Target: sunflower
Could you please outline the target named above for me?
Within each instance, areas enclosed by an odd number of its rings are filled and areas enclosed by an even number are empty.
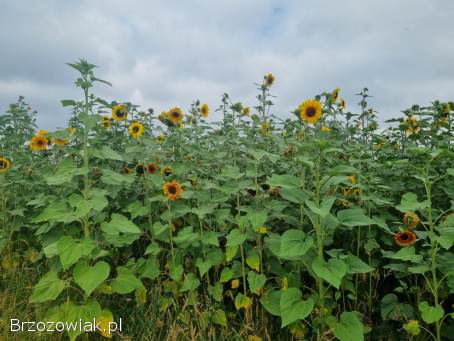
[[[347,176],[347,180],[348,179],[350,183],[355,184],[356,184],[356,179],[354,175],[349,175],[351,176]]]
[[[136,122],[138,121],[131,123],[128,128],[129,134],[134,138],[138,138],[143,135],[144,129],[144,125],[140,122]]]
[[[137,175],[141,176],[145,174],[145,168],[143,164],[139,163],[140,164],[137,164],[135,168],[136,172]]]
[[[127,120],[126,119],[128,114],[128,110],[126,106],[122,104],[121,104],[114,106],[112,109],[112,117],[114,120],[119,122]]]
[[[202,117],[207,118],[209,113],[209,108],[207,104],[205,103],[201,105],[200,112]]]
[[[327,126],[322,126],[320,130],[322,132],[331,132],[331,128]]]
[[[158,144],[162,144],[165,140],[165,136],[164,134],[160,134],[160,135],[156,137],[155,142]]]
[[[75,134],[76,130],[76,128],[72,127],[67,128],[68,131],[71,136]]]
[[[164,111],[162,112],[158,115],[158,119],[162,122],[165,123],[165,121],[167,117],[167,112]]]
[[[445,103],[443,105],[443,112],[445,115],[449,114],[449,113],[451,110],[451,106],[449,102]]]
[[[333,103],[337,103],[335,102],[337,101],[340,90],[340,89],[341,88],[337,87],[332,91],[331,96],[331,97],[333,101]]]
[[[165,167],[161,169],[161,176],[168,176],[172,174],[173,172],[173,170],[171,166],[165,166]]]
[[[33,137],[30,143],[30,148],[35,151],[39,151],[46,150],[49,143],[48,139],[42,135],[37,135]]]
[[[244,108],[242,113],[243,113],[244,116],[249,116],[250,112],[250,107],[248,106]]]
[[[412,229],[416,227],[420,222],[420,219],[416,213],[410,212],[408,212],[404,214],[403,221],[404,224],[407,225],[408,229]]]
[[[44,136],[50,133],[48,132],[50,131],[43,129],[41,129],[37,131],[36,135]]]
[[[182,122],[183,118],[183,114],[180,108],[176,107],[174,107],[167,112],[167,119],[174,125],[180,125]]]
[[[345,102],[344,98],[340,98],[339,105],[341,110],[344,110],[346,105]]]
[[[152,162],[151,162],[147,164],[146,169],[150,174],[155,174],[158,169],[158,165],[156,163]]]
[[[310,99],[305,101],[299,106],[299,110],[300,118],[305,121],[313,124],[317,122],[321,117],[322,113],[322,108],[320,102],[314,99]]]
[[[271,73],[269,73],[264,76],[264,82],[267,87],[271,87],[275,80],[275,76]]]
[[[406,125],[408,126],[406,130],[407,133],[412,134],[418,133],[420,130],[420,128],[418,126],[418,122],[416,118],[412,115],[405,120]]]
[[[344,197],[348,197],[351,193],[351,189],[349,188],[342,188],[342,192]]]
[[[269,122],[265,122],[261,124],[260,123],[259,127],[262,135],[266,136],[270,135],[272,128],[271,123]]]
[[[11,164],[9,160],[3,157],[0,157],[0,173],[6,173],[9,169]]]
[[[132,172],[131,168],[129,168],[126,164],[123,168],[123,173],[127,174],[131,174]]]
[[[402,231],[395,234],[394,239],[397,245],[403,247],[407,246],[412,245],[416,242],[416,234],[409,230],[404,230],[406,231]]]
[[[63,146],[68,144],[69,142],[69,140],[64,138],[57,138],[53,140],[52,141],[52,142],[54,145]]]
[[[170,182],[166,182],[163,186],[163,191],[165,196],[170,200],[174,201],[180,198],[183,191],[181,184],[176,181],[172,181]]]
[[[112,118],[106,115],[102,117],[104,118],[103,119],[101,125],[105,128],[109,128],[111,125]]]

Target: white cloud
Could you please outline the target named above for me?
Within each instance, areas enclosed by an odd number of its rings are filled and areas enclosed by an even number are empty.
[[[451,42],[454,29],[450,23],[454,13],[454,2],[447,0],[432,1],[418,0],[390,0],[372,1],[350,0],[339,2],[324,0],[315,1],[237,0],[176,2],[136,0],[128,1],[115,0],[67,2],[52,0],[36,2],[18,0],[13,2],[3,1],[0,17],[0,41],[2,48],[2,62],[0,66],[0,101],[2,110],[20,94],[39,111],[38,123],[44,127],[63,126],[68,116],[60,106],[59,99],[81,97],[72,82],[77,74],[63,63],[84,57],[101,67],[97,70],[100,77],[112,82],[115,87],[97,86],[96,93],[109,99],[129,101],[161,111],[175,105],[187,108],[193,100],[200,99],[214,108],[218,106],[222,93],[228,92],[233,100],[254,105],[256,83],[267,72],[275,72],[277,79],[273,92],[277,95],[275,113],[285,117],[304,99],[339,86],[351,109],[358,100],[354,95],[366,85],[375,97],[370,100],[383,120],[415,103],[426,104],[435,99],[452,100],[454,80],[454,46]]]

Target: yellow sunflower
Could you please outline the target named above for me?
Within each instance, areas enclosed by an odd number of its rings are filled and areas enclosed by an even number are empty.
[[[322,109],[321,104],[318,100],[312,99],[310,99],[305,101],[300,104],[299,109],[300,118],[305,121],[313,124],[315,123],[321,118],[322,114]]]
[[[331,132],[331,128],[327,126],[322,126],[320,130],[322,132]]]
[[[30,143],[30,148],[35,151],[39,151],[46,150],[49,143],[48,139],[42,135],[37,135],[33,137]]]
[[[9,169],[11,165],[10,161],[7,159],[3,157],[0,157],[0,173],[6,173]]]
[[[262,135],[266,136],[270,135],[272,128],[271,123],[269,122],[265,122],[259,125],[260,131]]]
[[[127,107],[125,105],[121,104],[117,105],[112,108],[112,117],[114,120],[119,122],[124,121],[127,119],[128,111]]]
[[[346,105],[345,102],[344,98],[340,98],[339,104],[340,108],[342,111],[344,110]]]
[[[175,107],[171,109],[166,113],[167,115],[167,119],[174,125],[180,125],[182,122],[183,118],[183,114],[180,108],[176,107]]]
[[[207,104],[205,103],[201,105],[200,112],[202,117],[207,118],[209,113],[209,108]]]
[[[264,82],[267,87],[271,87],[275,80],[275,76],[271,73],[269,73],[264,76]]]
[[[50,131],[43,129],[41,129],[37,131],[36,135],[44,136],[50,133],[48,132]]]
[[[163,191],[165,196],[170,200],[174,201],[180,198],[183,191],[181,184],[176,181],[172,181],[170,182],[166,182],[163,186]]]
[[[69,142],[69,140],[64,138],[57,138],[53,140],[52,141],[52,142],[54,145],[63,146],[67,145]]]
[[[340,90],[340,89],[341,88],[337,87],[332,91],[331,96],[331,97],[333,101],[333,103],[337,103],[335,102],[337,101]]]
[[[102,117],[104,118],[103,119],[101,125],[105,128],[109,128],[111,125],[112,118],[106,115]]]
[[[411,212],[408,212],[404,214],[403,221],[404,224],[407,225],[408,229],[412,229],[416,227],[420,222],[420,220],[419,216],[415,213]]]
[[[66,129],[68,130],[68,131],[71,136],[73,136],[75,134],[76,130],[76,128],[72,127],[70,127]]]
[[[407,126],[406,132],[410,134],[414,134],[419,132],[420,130],[420,128],[418,126],[418,122],[416,118],[412,115],[405,120],[405,122]]]
[[[161,176],[168,176],[172,174],[173,172],[173,170],[171,166],[165,166],[165,167],[161,169]]]
[[[143,134],[144,130],[144,125],[140,122],[134,122],[129,125],[128,130],[131,137],[135,138],[139,138]]]
[[[245,116],[249,116],[250,112],[250,107],[248,106],[244,108],[243,111],[243,115]]]
[[[155,142],[158,144],[162,144],[165,140],[165,136],[164,134],[160,134],[160,135],[156,137]]]
[[[347,176],[347,180],[348,179],[350,183],[355,184],[356,184],[356,177],[353,175],[349,175],[351,176]]]

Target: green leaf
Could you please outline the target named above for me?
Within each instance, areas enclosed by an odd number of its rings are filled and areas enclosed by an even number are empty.
[[[235,298],[235,306],[237,310],[238,310],[242,309],[240,308],[247,309],[251,306],[252,302],[250,298],[249,297],[242,294],[243,293],[238,293],[236,297]]]
[[[352,209],[347,209],[339,211],[337,215],[339,222],[347,226],[351,227],[360,226],[364,226],[376,224],[376,222],[372,219],[367,216],[363,213],[362,209],[358,208],[350,208]]]
[[[196,265],[199,270],[200,274],[201,277],[209,271],[212,266],[212,264],[209,260],[205,261],[200,258],[198,258],[196,262]]]
[[[272,291],[268,291],[265,295],[264,294],[260,300],[261,303],[267,312],[268,312],[272,315],[277,316],[281,316],[280,307],[281,291],[279,290],[270,290]]]
[[[74,269],[73,274],[74,280],[84,291],[87,296],[90,296],[92,292],[108,278],[110,273],[110,265],[103,261],[98,261],[94,266],[90,266],[83,262],[79,262]]]
[[[229,268],[227,267],[222,270],[219,281],[222,283],[224,283],[230,281],[233,277],[233,271]]]
[[[66,284],[63,280],[59,279],[57,272],[53,271],[49,271],[46,275],[43,276],[40,280],[35,286],[32,294],[30,298],[30,302],[35,303],[40,303],[56,299],[63,290]]]
[[[70,236],[64,236],[59,239],[57,244],[58,254],[59,254],[63,269],[66,270],[78,261],[82,256],[86,256],[90,255],[91,251],[96,247],[96,243],[89,239],[85,239],[81,241],[75,240]]]
[[[347,264],[348,268],[348,273],[351,274],[364,273],[368,273],[374,270],[375,269],[371,267],[359,258],[358,257],[353,255],[349,255],[345,260]]]
[[[76,101],[72,100],[61,100],[61,103],[63,107],[70,106],[74,106],[76,105]]]
[[[291,189],[295,188],[299,188],[301,185],[301,179],[297,177],[290,175],[283,175],[273,174],[272,177],[267,180],[267,184],[268,184],[272,187],[279,187]]]
[[[342,260],[336,259],[331,259],[327,262],[322,259],[317,257],[314,260],[312,264],[312,269],[317,276],[323,279],[336,288],[339,289],[341,282],[343,278],[346,274],[348,269],[346,264]]]
[[[418,202],[417,197],[417,195],[411,192],[409,192],[403,195],[399,206],[395,207],[398,209],[402,212],[413,212],[417,210],[427,208],[428,206],[428,201],[426,200],[422,202]]]
[[[382,251],[383,255],[387,258],[405,261],[409,261],[415,263],[419,263],[422,261],[423,257],[422,255],[416,254],[416,249],[412,246],[408,246],[400,249],[396,252],[395,253],[387,251]]]
[[[324,218],[329,214],[332,207],[336,199],[335,197],[329,197],[325,198],[322,202],[320,206],[319,206],[314,202],[310,200],[306,200],[305,203],[311,210],[314,213],[322,218]]]
[[[360,320],[357,316],[357,312],[343,312],[340,317],[340,321],[337,321],[334,315],[327,319],[329,327],[333,329],[334,335],[341,341],[364,341],[363,326]]]
[[[71,213],[71,211],[64,201],[54,201],[47,206],[32,222],[38,223],[48,221],[61,221],[66,219]]]
[[[259,256],[257,252],[252,252],[246,259],[246,264],[252,269],[258,271],[256,272],[260,271],[260,260]]]
[[[263,274],[257,274],[257,273],[253,271],[249,271],[247,276],[247,280],[249,285],[250,290],[254,293],[258,295],[260,294],[260,289],[265,285],[266,281],[267,280],[265,275]]]
[[[101,223],[101,229],[104,233],[113,235],[117,235],[121,233],[141,234],[141,230],[132,222],[122,215],[116,213],[112,213],[111,220],[109,223],[105,222]]]
[[[211,316],[213,323],[226,327],[227,327],[227,321],[226,316],[224,311],[220,309],[218,309],[214,312],[213,312]]]
[[[198,288],[200,285],[201,284],[199,280],[194,274],[190,273],[187,275],[186,275],[182,286],[180,290],[180,292],[184,292],[189,291],[191,292]]]
[[[126,267],[121,266],[117,268],[117,277],[112,281],[111,285],[114,292],[121,294],[127,294],[132,292],[137,289],[142,289],[143,285],[141,281]]]
[[[149,209],[143,205],[140,201],[134,201],[129,205],[123,211],[127,212],[131,214],[131,219],[135,219],[135,218],[144,216],[148,215],[149,211]]]
[[[305,202],[308,198],[308,194],[306,193],[302,190],[298,188],[281,188],[279,192],[282,197],[288,201],[300,204]]]
[[[103,174],[101,178],[101,181],[106,184],[111,185],[116,185],[131,184],[133,183],[135,178],[132,176],[125,175],[117,173],[109,169],[103,169]]]
[[[149,255],[154,256],[158,255],[160,253],[161,249],[158,243],[154,242],[153,242],[151,243],[150,243],[145,251],[145,255]]]
[[[292,260],[298,259],[306,254],[313,245],[313,239],[310,237],[306,237],[303,231],[294,229],[289,230],[285,231],[280,240],[280,250],[279,257],[283,259]]]
[[[302,320],[309,316],[312,311],[314,307],[314,302],[312,298],[308,298],[307,300],[302,300],[302,295],[300,290],[296,288],[289,288],[286,290],[281,292],[280,301],[280,315],[282,320],[281,327],[282,328],[296,321]]]
[[[247,236],[238,229],[236,228],[234,229],[232,229],[227,237],[227,241],[226,246],[228,247],[232,247],[242,245],[242,243],[246,240]]]
[[[396,295],[391,293],[384,296],[380,303],[380,310],[381,316],[383,320],[395,320],[400,321],[412,319],[414,314],[414,309],[410,304],[404,303],[400,303]]]
[[[431,324],[441,320],[443,318],[444,314],[444,310],[440,305],[436,306],[431,306],[425,301],[419,303],[418,307],[421,313],[422,318],[426,323]]]

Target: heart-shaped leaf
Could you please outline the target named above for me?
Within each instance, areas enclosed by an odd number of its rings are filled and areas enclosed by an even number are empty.
[[[74,269],[73,274],[74,279],[77,284],[83,289],[87,296],[90,296],[93,291],[109,277],[110,269],[109,264],[103,261],[98,261],[94,266],[90,266],[82,262],[78,263]]]

